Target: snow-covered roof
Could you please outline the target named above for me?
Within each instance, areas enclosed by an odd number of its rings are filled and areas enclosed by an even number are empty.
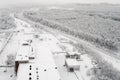
[[[30,52],[31,51],[29,46],[20,46],[18,51],[16,55],[16,61],[28,61],[29,60],[29,56]]]
[[[76,66],[80,66],[80,62],[75,59],[68,59],[70,58],[66,59],[66,64],[70,67]]]
[[[60,80],[59,71],[58,73],[57,66],[56,67],[55,63],[53,59],[53,56],[48,46],[46,45],[43,44],[45,43],[39,43],[34,46],[35,48],[36,46],[36,55],[37,55],[35,59],[31,61],[28,62],[30,63],[23,63],[19,64],[19,66],[17,76],[17,80]]]
[[[77,55],[75,54],[79,55],[82,53],[74,52],[67,52],[68,55]]]
[[[59,74],[57,69],[55,69],[55,67],[50,66],[52,67],[48,66],[47,68],[42,66],[39,66],[42,64],[37,65],[39,64],[29,63],[25,63],[27,64],[20,64],[18,69],[17,78],[16,80],[30,80],[29,78],[31,78],[31,80],[36,80],[38,79],[36,78],[40,78],[37,80],[56,80],[60,80],[60,76],[57,74]]]

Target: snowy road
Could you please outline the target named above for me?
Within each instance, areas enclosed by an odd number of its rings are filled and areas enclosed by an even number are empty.
[[[40,36],[38,40],[34,39],[33,40],[33,44],[36,50],[35,53],[37,53],[37,56],[35,57],[39,58],[37,57],[42,58],[44,57],[41,57],[47,54],[42,54],[38,53],[36,52],[40,52],[43,53],[41,52],[42,50],[40,49],[40,45],[41,47],[42,45],[47,47],[46,48],[48,47],[52,53],[62,53],[63,51],[62,50],[58,45],[60,42],[57,38],[48,32],[44,31],[43,32],[45,33],[40,34]],[[54,59],[57,66],[58,66],[58,70],[60,74],[61,79],[64,80],[81,80],[83,79],[78,79],[78,78],[75,73],[71,73],[67,71],[66,67],[63,67],[63,65],[65,61],[65,59],[61,58],[56,58],[58,59],[52,58]],[[23,21],[19,21],[18,19],[18,23],[19,22],[22,24],[27,24]],[[28,29],[32,27],[27,27],[28,32],[27,30],[28,33],[30,29]],[[29,24],[26,25],[31,26]],[[21,28],[20,28],[21,30],[23,29]],[[47,57],[46,55],[45,59]],[[79,72],[78,75],[80,75]],[[42,61],[41,63],[43,64]],[[42,44],[41,42],[42,40]],[[25,31],[26,33],[26,30]],[[64,56],[65,58],[65,55]],[[60,64],[57,64],[58,63]],[[48,65],[49,67],[49,64]]]
[[[66,35],[66,34],[55,31],[52,31],[52,29],[49,29],[48,32],[45,33],[49,33],[53,35],[52,36],[55,36],[59,41],[59,36],[62,36],[66,38],[75,42],[78,42],[85,46],[88,51],[91,51],[97,54],[102,57],[102,58],[108,62],[113,65],[113,67],[119,70],[120,70],[119,65],[120,67],[120,60],[119,59],[114,57],[110,55],[108,55],[108,53],[98,48],[97,48],[93,45],[83,40],[77,39],[68,35]],[[76,75],[72,73],[67,73],[67,72],[63,66],[62,66],[64,62],[61,61],[62,60],[61,57],[59,61],[59,58],[56,59],[55,57],[55,61],[57,65],[58,65],[60,69],[59,70],[60,74],[63,79],[64,80],[72,80],[70,79],[75,80],[78,78],[74,76],[76,76]],[[57,41],[58,40],[53,39],[53,40],[56,40],[52,42],[54,43],[51,43],[48,42],[49,46],[51,47],[51,51],[54,52],[58,52],[56,51],[61,52],[59,51],[63,52],[58,48],[60,47],[56,46],[56,45]],[[81,63],[83,71],[82,69],[81,73],[77,72],[75,72],[76,74],[81,75],[86,79],[88,80],[90,79],[85,76],[86,74],[87,69],[86,71],[84,67],[85,66],[84,62],[82,63]],[[90,63],[90,61],[91,60],[87,59],[89,61],[85,64],[87,65],[91,65],[87,63]],[[70,77],[65,77],[69,75],[70,75]],[[31,24],[26,24],[29,25]],[[52,35],[48,35],[50,36]],[[55,42],[56,42],[55,44],[54,42]],[[63,63],[60,63],[61,62]]]
[[[104,60],[111,64],[112,64],[113,67],[120,71],[120,67],[119,69],[120,63],[120,57],[118,56],[112,55],[111,56],[112,52],[110,53],[99,48],[98,48],[94,45],[84,40],[80,39],[74,37],[61,32],[60,32],[57,30],[52,31],[53,29],[49,28],[46,30],[48,31],[52,34],[59,38],[59,36],[63,36],[76,43],[77,42],[84,46],[86,49],[86,50],[94,53],[99,56]],[[115,53],[118,54],[120,53]],[[55,34],[56,33],[58,34]]]

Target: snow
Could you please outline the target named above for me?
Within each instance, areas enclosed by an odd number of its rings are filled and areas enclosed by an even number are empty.
[[[79,71],[75,71],[75,73],[79,76],[77,77],[82,76],[83,79],[84,77],[84,80],[90,80],[90,78],[92,78],[87,76],[87,71],[92,68],[93,68],[93,66],[91,62],[91,60],[88,56],[87,54],[81,56],[82,61],[80,61],[80,73]]]
[[[75,75],[76,74],[68,72],[65,66],[64,67],[65,63],[65,55],[61,54],[62,55],[58,55],[54,56],[54,58],[55,62],[58,67],[58,70],[60,74],[61,80],[78,80]]]
[[[20,46],[17,53],[16,54],[16,60],[14,61],[28,61],[29,59],[29,54],[31,53],[31,49],[30,46]]]
[[[69,43],[71,40],[70,39],[65,37],[66,36],[59,35],[59,37],[58,38],[61,43]]]
[[[74,50],[74,48],[73,46],[69,44],[70,40],[70,39],[63,36],[61,41],[61,37],[57,36],[57,37],[47,32],[43,33],[45,34],[41,33],[33,32],[33,30],[28,23],[25,22],[18,19],[15,19],[17,26],[19,26],[16,30],[20,31],[15,33],[14,34],[12,38],[1,55],[0,58],[0,63],[1,65],[5,65],[5,62],[7,58],[6,56],[9,54],[16,54],[18,50],[18,52],[19,52],[21,44],[21,42],[24,42],[24,40],[32,39],[32,41],[31,45],[33,49],[33,53],[27,56],[34,55],[35,59],[30,59],[28,63],[20,63],[18,70],[17,79],[18,80],[29,80],[30,76],[32,79],[32,80],[36,80],[39,76],[39,79],[46,80],[78,80],[78,78],[81,80],[84,78],[84,80],[91,80],[89,79],[91,78],[86,75],[88,70],[93,67],[91,61],[91,59],[86,55],[82,55],[81,57],[81,61],[79,61],[80,67],[80,71],[76,71],[72,73],[73,72],[68,72],[65,66],[64,67],[66,58],[65,57],[65,53],[64,53],[61,52],[65,52],[61,49],[60,45],[64,45],[66,47],[66,51],[70,51],[70,52]],[[9,74],[1,72],[0,73],[0,80],[13,80],[16,78],[9,78]],[[14,71],[12,68],[9,72],[8,70],[9,73],[14,75]],[[39,38],[34,38],[34,33],[39,35]],[[54,55],[53,53],[62,53],[62,54],[60,54]],[[5,69],[0,68],[0,71],[2,71]],[[32,66],[32,70],[30,70],[30,65]],[[73,64],[77,65],[73,62],[69,64]],[[23,52],[22,53],[26,51],[24,49]],[[31,75],[28,74],[31,73]],[[25,49],[27,48],[23,48]],[[19,55],[19,53],[17,54]],[[25,53],[24,55],[26,55]],[[87,69],[86,67],[87,65]],[[57,66],[57,70],[56,68]],[[2,75],[4,76],[1,76]]]
[[[0,67],[0,80],[16,80],[16,77],[14,73],[14,68],[13,67],[9,67],[7,68],[7,72],[3,72],[6,70],[6,67]],[[11,76],[12,76],[12,77],[11,78]]]
[[[40,43],[39,39],[34,39],[32,45],[32,46],[36,51],[36,55],[37,55],[35,59],[36,60],[34,60],[31,62],[23,64],[18,64],[20,65],[18,69],[17,80],[27,80],[30,76],[28,75],[29,73],[34,74],[30,77],[33,79],[31,80],[35,80],[37,78],[36,75],[37,75],[41,78],[39,79],[48,80],[60,80],[60,77],[57,69],[54,69],[57,67],[53,59],[53,56],[50,50],[49,45],[48,47],[46,43],[41,41]],[[35,70],[36,68],[40,69],[38,70],[38,74],[36,74]],[[29,66],[31,65],[32,66],[32,70],[29,70]],[[24,71],[25,74],[23,74],[23,69]],[[44,71],[45,70],[47,71]]]
[[[66,52],[71,52],[75,49],[74,48],[69,42],[73,41],[74,42],[73,40],[69,39],[69,37],[66,37],[62,35],[58,36],[53,36],[53,35],[46,32],[47,33],[41,34],[42,33],[37,33],[40,37],[38,39],[34,39],[32,45],[34,49],[35,47],[35,52],[33,54],[35,55],[35,59],[34,60],[30,60],[30,62],[25,64],[21,64],[19,68],[18,75],[19,75],[17,79],[19,80],[23,80],[23,77],[26,80],[28,80],[30,76],[29,74],[30,73],[35,74],[30,77],[35,80],[37,77],[35,75],[39,75],[40,79],[46,80],[51,79],[56,80],[60,78],[61,77],[62,80],[78,80],[78,77],[81,80],[90,80],[91,78],[91,76],[87,76],[87,71],[91,69],[93,66],[91,62],[91,60],[87,54],[81,55],[81,58],[79,62],[80,66],[80,71],[76,71],[72,73],[67,71],[66,67],[64,66],[65,64],[65,52],[64,54],[60,54],[54,55],[51,53],[62,53],[63,51],[60,45],[62,45],[66,47]],[[21,42],[20,39],[22,39],[21,36],[24,36],[23,39],[28,38],[25,40],[29,39],[33,39],[33,38],[26,36],[23,35],[31,33],[34,34],[33,31],[33,30],[28,23],[25,22],[18,19],[16,19],[17,26],[20,26],[16,29],[21,32],[17,33],[19,34],[14,35],[12,39],[3,53],[5,53],[0,56],[0,63],[2,64],[4,63],[6,59],[5,57],[10,53],[15,53],[17,51],[17,47],[20,42]],[[87,46],[92,50],[98,54],[100,54],[102,57],[103,58],[110,63],[113,64],[116,69],[120,70],[119,65],[120,67],[120,62],[119,60],[114,58],[111,56],[104,54],[105,53],[97,49],[92,46],[88,45],[86,42],[82,42],[82,41],[80,42]],[[32,73],[29,69],[29,66],[32,65]],[[36,74],[36,72],[36,68],[40,69],[37,71],[40,73]],[[70,64],[74,65],[74,62],[70,62]],[[58,68],[58,70],[55,69],[56,65]],[[27,74],[22,74],[23,72],[23,71]],[[53,7],[54,10],[57,7]],[[47,70],[46,72],[44,71],[45,69]],[[12,44],[13,46],[13,47],[11,46]],[[24,26],[27,25],[26,27]],[[54,61],[53,59],[54,57]],[[59,75],[60,73],[60,76]]]
[[[0,51],[2,48],[2,41],[0,41]]]
[[[18,45],[19,45],[16,37],[18,36],[14,36],[17,34],[14,34],[12,38],[7,45],[2,53],[1,52],[0,59],[0,65],[6,65],[5,62],[7,58],[7,55],[12,54],[16,54],[17,48],[18,50]],[[11,47],[11,45],[12,45],[12,46]]]
[[[94,48],[94,52],[100,55],[103,59],[109,63],[116,69],[120,71],[120,60],[116,57],[112,57],[114,56],[109,55],[109,53],[101,52],[95,49]],[[106,54],[107,54],[107,55],[106,56]]]
[[[53,35],[49,34],[40,34],[40,39],[41,39],[49,46],[52,53],[56,53],[63,52],[62,50],[58,45],[59,42]]]
[[[80,64],[77,60],[76,62],[76,59],[67,59],[65,60],[67,64],[67,65],[71,67],[72,66],[80,66]]]
[[[59,68],[59,70],[62,80],[75,80],[77,80],[73,78],[76,77],[76,75],[79,79],[80,80],[90,80],[91,78],[91,76],[87,76],[87,71],[92,68],[93,68],[93,66],[91,62],[91,60],[88,56],[87,54],[81,55],[79,63],[80,65],[80,71],[76,71],[73,73],[68,72],[66,67],[64,67],[65,63],[65,59],[66,61],[65,56],[67,54],[61,54],[57,55],[54,55],[54,57],[56,64]],[[72,52],[74,52],[74,47],[69,43],[59,43],[65,46],[66,47],[66,51],[71,52],[72,55]],[[66,74],[70,74],[70,76],[75,76],[74,77],[70,77],[72,79],[69,79],[69,76],[69,75]],[[78,52],[76,51],[75,51],[76,54]]]
[[[15,55],[19,47],[19,41],[21,38],[22,33],[23,35],[22,31],[18,33],[19,32],[16,32],[14,33],[11,39],[3,51],[0,55],[0,66],[6,66],[6,63],[5,63],[7,59],[7,55],[11,54]],[[0,67],[0,80],[15,80],[16,77],[14,73],[14,68],[13,67],[9,68],[6,69],[8,69],[7,72],[3,72],[5,68],[6,67]],[[18,30],[18,31],[23,29],[24,28],[21,24],[21,20],[17,19],[15,19],[15,24],[16,22],[17,27],[16,31]],[[13,76],[14,77],[10,77],[11,73]],[[2,40],[2,45],[4,43]]]
[[[33,70],[31,71],[34,71],[30,73],[35,74],[36,74],[35,72],[35,68],[39,68],[40,70],[38,75],[42,75],[41,78],[41,79],[47,80],[48,79],[55,78],[55,76],[56,74],[56,78],[58,79],[61,78],[63,80],[78,80],[78,77],[80,80],[84,79],[87,80],[91,80],[89,79],[92,78],[87,76],[87,71],[91,68],[93,67],[91,61],[91,59],[86,55],[82,55],[81,57],[81,61],[79,61],[80,67],[80,71],[76,71],[73,73],[68,72],[66,68],[65,66],[64,68],[65,62],[65,54],[62,54],[54,55],[54,58],[52,53],[58,52],[62,52],[64,51],[60,48],[59,44],[62,45],[64,45],[66,47],[66,51],[69,51],[70,52],[74,50],[74,48],[70,43],[69,45],[70,40],[66,38],[64,37],[61,38],[65,38],[66,39],[62,39],[66,41],[60,41],[61,37],[60,38],[58,39],[59,38],[48,33],[43,33],[45,34],[39,34],[39,38],[33,39],[32,45],[35,50],[35,54],[36,56],[34,60],[30,60],[30,62],[26,64],[22,64],[20,65],[18,74],[19,76],[23,76],[25,77],[24,79],[28,79],[29,75],[28,74],[29,74],[29,70],[27,70],[29,65],[32,65],[33,66]],[[25,71],[27,74],[22,74],[22,70],[25,69],[26,69]],[[32,75],[32,78],[34,79],[38,78],[36,76]],[[54,70],[54,69],[57,65],[58,69],[59,70],[55,70],[55,73]],[[44,73],[44,69],[48,70],[48,72],[46,73]],[[24,78],[18,77],[17,80],[23,79]],[[48,76],[47,79],[46,78],[45,76]],[[49,73],[53,73],[54,74],[52,74]],[[51,76],[52,76],[54,76],[52,78]],[[87,69],[86,67],[87,65]],[[60,77],[59,75],[60,73]]]
[[[41,79],[46,80],[59,80],[60,78],[59,74],[57,69],[54,69],[58,66],[55,65],[54,59],[53,61],[53,56],[51,52],[51,48],[49,48],[55,45],[54,43],[54,45],[52,44],[53,42],[56,43],[58,42],[57,39],[56,39],[52,36],[49,34],[42,34],[41,33],[40,38],[31,38],[33,40],[31,44],[32,47],[34,51],[35,59],[31,60],[30,59],[28,63],[20,63],[19,66],[17,76],[17,80],[28,80],[30,77],[29,73],[33,74],[35,75],[31,75],[31,78],[34,80],[38,78],[37,76],[39,76]],[[30,35],[25,35],[26,34],[26,31],[28,32],[27,33],[30,33],[33,31],[31,29],[29,32],[29,29],[27,30],[25,30],[19,33],[18,42],[20,43],[22,40],[20,39],[26,40],[26,38],[29,39],[30,37],[28,36],[34,35],[32,34]],[[40,69],[38,71],[38,75],[36,72],[36,68]],[[30,64],[32,66],[32,70],[29,69]],[[42,37],[43,41],[40,40]],[[25,74],[23,74],[23,69],[24,71]],[[24,39],[24,35],[26,36],[25,37]],[[46,71],[43,70],[47,69],[46,70]],[[22,54],[24,51],[23,49],[23,51]],[[19,56],[19,53],[18,54]]]
[[[81,53],[76,52],[78,51],[73,51],[71,52],[67,52],[68,55],[77,55],[75,54],[80,55]]]

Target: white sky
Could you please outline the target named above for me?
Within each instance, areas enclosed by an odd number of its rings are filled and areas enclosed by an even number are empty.
[[[8,4],[12,5],[10,4],[21,4],[25,3],[23,4],[30,3],[37,3],[48,4],[55,3],[53,4],[60,3],[72,3],[73,2],[78,3],[76,2],[83,3],[96,3],[105,2],[117,4],[115,3],[119,4],[118,3],[120,4],[120,0],[0,0],[0,6],[7,6]]]

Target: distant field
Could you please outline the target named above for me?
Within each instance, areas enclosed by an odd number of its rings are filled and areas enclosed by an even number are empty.
[[[62,28],[61,30],[64,30],[64,28],[70,33],[73,35],[76,35],[74,36],[79,37],[88,41],[100,44],[100,45],[112,50],[119,50],[120,48],[120,11],[120,6],[118,5],[98,5],[71,5],[68,7],[64,6],[64,7],[59,6],[59,7],[46,8],[45,10],[41,9],[40,9],[36,11],[29,11],[25,13],[25,17],[26,16],[30,19],[34,21],[39,22],[50,27],[54,26],[54,29],[56,25],[57,29]],[[59,23],[63,25],[60,26]],[[59,26],[58,27],[57,24],[58,23]],[[64,25],[65,27],[63,27]],[[65,32],[67,32],[66,30]]]

